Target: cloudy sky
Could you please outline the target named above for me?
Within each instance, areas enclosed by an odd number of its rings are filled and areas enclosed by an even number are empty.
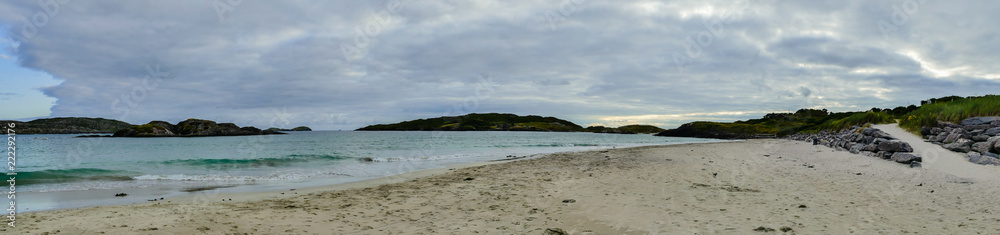
[[[790,1],[776,0],[727,1],[479,0],[270,1],[246,0],[106,1],[0,1],[0,119],[77,116],[113,118],[139,124],[158,119],[173,122],[193,117],[260,127],[308,125],[318,129],[352,129],[371,124],[468,113],[496,112],[557,116],[582,125],[652,124],[667,128],[695,120],[729,121],[759,117],[768,112],[792,111],[805,107],[847,111],[915,104],[924,99],[952,95],[981,95],[1000,90],[1000,13],[1000,2],[911,0]]]

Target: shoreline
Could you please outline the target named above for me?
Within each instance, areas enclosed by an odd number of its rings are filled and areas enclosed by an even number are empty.
[[[202,202],[211,202],[203,195],[210,195],[214,197],[236,200],[242,198],[273,194],[280,195],[290,189],[294,189],[298,192],[314,192],[326,190],[335,191],[352,189],[360,187],[371,187],[440,174],[446,173],[452,170],[543,157],[553,154],[568,153],[574,153],[609,150],[614,148],[575,150],[547,153],[537,153],[515,158],[503,158],[484,160],[480,162],[462,163],[398,174],[373,178],[368,177],[318,178],[300,181],[278,182],[267,182],[252,184],[226,184],[203,186],[162,185],[137,188],[125,188],[30,192],[19,192],[21,198],[32,198],[27,201],[20,199],[17,203],[27,211],[17,213],[25,215],[38,212],[81,209],[105,206],[155,204],[165,201],[178,202],[192,202],[195,197]],[[671,143],[622,147],[618,149],[658,146],[711,143],[716,142],[697,142],[695,143]],[[52,202],[63,203],[68,202],[86,204],[82,206],[52,206]],[[126,191],[128,196],[123,198],[112,196]],[[202,188],[208,186],[212,189],[188,191],[193,188]],[[32,209],[44,204],[45,209]],[[147,201],[153,199],[157,201]]]
[[[167,203],[147,203],[24,213],[16,230],[24,234],[61,233],[148,233],[152,234],[243,233],[253,234],[372,233],[382,234],[493,233],[536,234],[553,228],[576,234],[721,233],[754,233],[758,231],[778,231],[804,234],[885,233],[967,233],[1000,231],[996,225],[1000,217],[988,212],[1000,210],[1000,206],[974,195],[995,195],[1000,192],[997,184],[952,176],[931,169],[911,168],[895,163],[790,140],[748,140],[731,142],[647,146],[549,154],[540,157],[511,161],[478,163],[460,168],[435,169],[328,187],[306,188],[285,191],[188,197]]]

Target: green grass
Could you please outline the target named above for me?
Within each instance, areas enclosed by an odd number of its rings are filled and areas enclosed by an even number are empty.
[[[879,124],[894,123],[895,119],[893,115],[885,112],[862,112],[860,113],[855,113],[845,118],[834,120],[830,120],[817,126],[812,130],[826,130],[837,131],[849,128],[853,126],[859,126],[870,123],[873,124]]]
[[[926,126],[932,127],[936,125],[938,121],[958,123],[967,118],[981,116],[1000,116],[1000,96],[993,95],[979,97],[959,98],[944,102],[925,104],[918,109],[906,114],[906,118],[901,118],[900,125],[905,130],[915,133],[919,133],[920,128]]]

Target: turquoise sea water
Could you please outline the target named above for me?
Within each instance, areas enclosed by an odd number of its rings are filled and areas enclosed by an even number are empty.
[[[49,192],[112,189],[127,189],[168,186],[177,188],[225,185],[229,186],[299,182],[323,179],[363,179],[380,177],[458,164],[503,159],[509,155],[523,156],[536,154],[618,147],[718,141],[709,139],[658,137],[650,135],[630,135],[583,133],[519,132],[368,132],[315,131],[311,132],[293,132],[285,135],[181,138],[73,138],[77,135],[19,135],[17,141],[18,151],[17,172],[18,192]]]

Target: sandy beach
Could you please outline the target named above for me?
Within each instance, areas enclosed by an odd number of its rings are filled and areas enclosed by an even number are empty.
[[[33,234],[543,234],[547,231],[564,231],[569,234],[753,234],[757,233],[816,234],[996,234],[1000,229],[1000,204],[991,199],[1000,192],[997,180],[961,178],[931,169],[918,168],[790,140],[752,140],[735,142],[639,147],[572,153],[560,153],[532,159],[418,172],[350,184],[275,192],[236,194],[219,194],[208,191],[198,196],[137,204],[36,212],[19,214],[16,228],[3,228],[2,233]]]

